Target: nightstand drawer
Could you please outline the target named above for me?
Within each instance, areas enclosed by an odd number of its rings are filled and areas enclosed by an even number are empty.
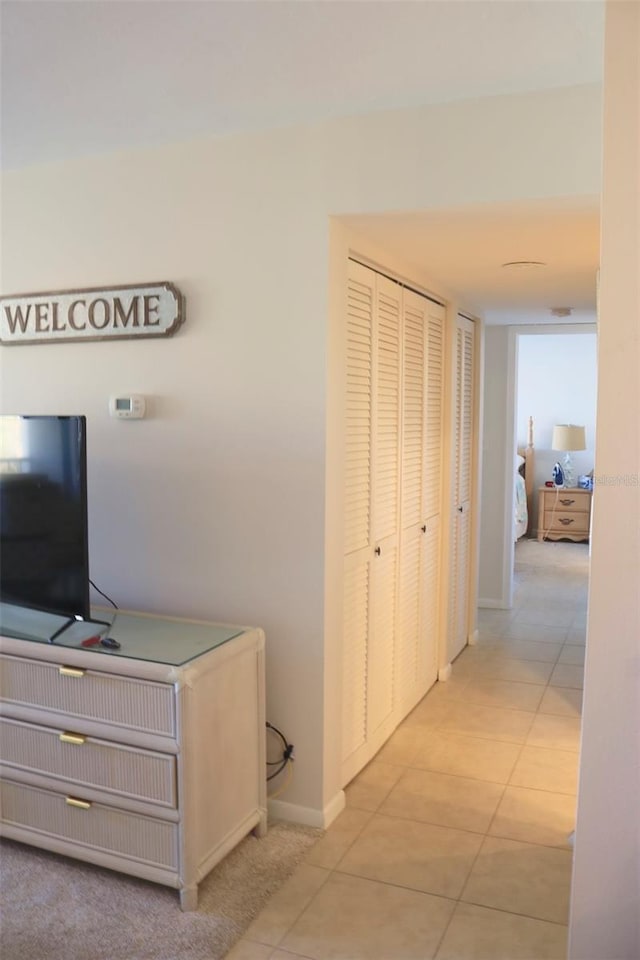
[[[178,864],[178,824],[120,810],[102,804],[85,802],[81,797],[61,794],[5,780],[0,785],[3,824],[20,827],[51,837],[62,839],[86,848],[123,857],[127,859],[176,871]]]
[[[4,701],[65,716],[60,725],[69,726],[77,718],[80,728],[82,719],[103,722],[127,729],[174,738],[176,734],[174,689],[172,685],[120,676],[87,669],[75,669],[46,662],[2,655],[0,659],[0,695]]]
[[[592,492],[577,488],[550,488],[544,487],[539,489],[538,541],[567,539],[576,542],[588,540],[590,535]]]
[[[551,510],[544,511],[544,531],[557,533],[564,531],[574,534],[589,534],[589,513],[575,511],[577,512],[572,513],[556,509],[555,511]]]
[[[554,509],[556,513],[571,513],[575,512],[590,513],[591,496],[589,492],[582,493],[578,492],[560,490],[557,497],[554,492],[545,494],[545,510]]]
[[[84,786],[91,787],[122,797],[149,802],[174,809],[176,805],[176,777],[174,756],[122,745],[73,732],[55,729],[3,718],[0,722],[0,757],[3,763],[16,769],[42,774],[62,781],[62,788],[75,793]]]

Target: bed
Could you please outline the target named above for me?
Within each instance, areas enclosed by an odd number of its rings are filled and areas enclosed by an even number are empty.
[[[527,533],[531,514],[531,504],[534,487],[534,454],[533,431],[533,418],[529,416],[527,445],[523,448],[518,448],[515,457],[514,525],[514,540],[516,541]]]

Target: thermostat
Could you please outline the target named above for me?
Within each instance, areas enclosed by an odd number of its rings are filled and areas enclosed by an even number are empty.
[[[109,412],[112,417],[127,419],[139,419],[144,417],[146,408],[145,399],[142,395],[129,395],[123,396],[111,397],[109,401]]]

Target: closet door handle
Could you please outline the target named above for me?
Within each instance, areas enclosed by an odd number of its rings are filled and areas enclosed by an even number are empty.
[[[457,509],[459,513],[462,513],[463,511],[463,506],[459,506]]]
[[[377,556],[380,556],[381,554],[381,550],[380,546],[377,546],[374,551]]]
[[[426,524],[422,526],[421,529],[423,533],[426,533],[426,528],[427,530]]]

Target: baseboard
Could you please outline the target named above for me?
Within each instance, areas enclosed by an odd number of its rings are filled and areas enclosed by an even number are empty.
[[[477,604],[478,608],[491,609],[510,609],[502,599],[488,598],[479,598]]]
[[[439,669],[438,674],[438,680],[441,682],[445,682],[449,680],[451,676],[452,672],[452,665],[453,664],[449,663],[443,667]]]
[[[322,829],[327,829],[345,807],[346,801],[344,790],[340,790],[326,806],[321,810],[290,803],[276,799],[268,801],[267,807],[269,816],[274,819],[288,821]]]

